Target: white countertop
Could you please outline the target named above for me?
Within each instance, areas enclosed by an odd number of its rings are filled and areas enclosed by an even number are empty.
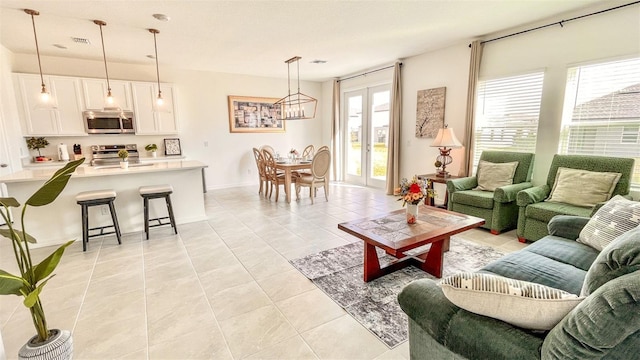
[[[131,166],[127,169],[121,169],[118,165],[112,166],[102,166],[94,167],[84,164],[77,168],[72,177],[93,177],[104,176],[127,175],[145,173],[172,171],[177,171],[202,168],[206,168],[208,166],[200,161],[190,160],[181,160],[179,161],[171,161],[145,162],[139,166]],[[48,180],[55,172],[58,168],[46,167],[48,168],[24,170],[16,172],[12,174],[0,177],[0,183],[11,183]],[[61,168],[65,163],[58,162]]]

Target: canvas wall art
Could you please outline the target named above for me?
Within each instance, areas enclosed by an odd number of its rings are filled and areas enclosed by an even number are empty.
[[[273,104],[279,99],[275,98],[249,97],[241,96],[228,96],[230,132],[235,133],[268,132],[285,132],[285,122],[281,120],[280,111],[280,107]]]
[[[420,90],[417,93],[416,135],[416,137],[423,138],[435,138],[440,128],[443,128],[444,124],[445,99],[446,91],[446,87],[441,87],[432,89]]]

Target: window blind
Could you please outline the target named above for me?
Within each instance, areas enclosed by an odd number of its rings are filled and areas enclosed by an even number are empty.
[[[635,168],[632,180],[632,186],[640,186],[640,58],[623,60],[569,68],[568,72],[562,121],[562,128],[559,147],[559,153],[565,154],[592,155],[635,158]]]
[[[486,150],[497,150],[517,152],[535,152],[544,73],[542,71],[522,75],[478,81],[475,123],[474,156],[474,173],[477,166],[481,153]]]

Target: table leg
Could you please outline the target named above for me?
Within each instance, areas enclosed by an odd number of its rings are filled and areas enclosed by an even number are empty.
[[[291,177],[292,173],[290,168],[286,167],[288,168],[285,168],[285,186],[286,202],[289,203],[291,202],[291,193],[290,189],[291,185]]]
[[[381,270],[380,265],[375,246],[366,242],[364,245],[364,267],[363,271],[364,275],[364,281],[368,282],[383,275]]]
[[[448,239],[443,239],[443,240],[432,243],[430,248],[428,252],[419,256],[420,259],[424,260],[419,268],[433,275],[438,278],[441,278],[442,275],[444,247],[446,241],[448,244]]]

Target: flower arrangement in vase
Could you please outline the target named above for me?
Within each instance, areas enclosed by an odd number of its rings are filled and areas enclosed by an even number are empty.
[[[406,178],[402,178],[399,186],[395,189],[394,194],[400,196],[399,201],[403,201],[403,207],[407,204],[407,223],[411,224],[415,224],[417,220],[418,210],[418,204],[426,197],[433,197],[437,194],[435,192],[431,187],[430,180],[423,181],[419,179],[415,175],[410,181]]]
[[[298,151],[294,148],[291,148],[290,152],[289,150],[289,158],[293,159],[297,157],[299,155]]]
[[[42,161],[47,161],[51,160],[47,158],[46,157],[41,155],[40,150],[40,149],[44,148],[49,145],[49,142],[43,137],[32,137],[27,139],[26,140],[27,146],[29,150],[34,150],[34,149],[38,151],[38,156],[35,157],[35,161],[41,162]]]
[[[84,162],[83,158],[68,163],[48,180],[25,202],[20,212],[22,221],[14,223],[9,217],[9,208],[18,208],[22,205],[13,197],[0,198],[0,215],[6,223],[6,228],[0,228],[0,237],[5,237],[11,241],[14,254],[19,272],[19,276],[0,269],[0,295],[15,295],[24,297],[23,304],[29,309],[36,333],[19,351],[19,359],[33,358],[35,354],[47,359],[70,359],[73,351],[73,343],[70,332],[66,330],[50,329],[47,322],[40,296],[45,285],[54,276],[53,272],[59,263],[65,249],[75,241],[69,241],[57,248],[54,252],[39,263],[34,264],[31,255],[29,243],[35,243],[36,239],[29,235],[24,228],[18,229],[13,226],[19,223],[24,224],[24,217],[29,206],[37,207],[49,204],[57,198],[66,186],[72,174],[78,166]]]

